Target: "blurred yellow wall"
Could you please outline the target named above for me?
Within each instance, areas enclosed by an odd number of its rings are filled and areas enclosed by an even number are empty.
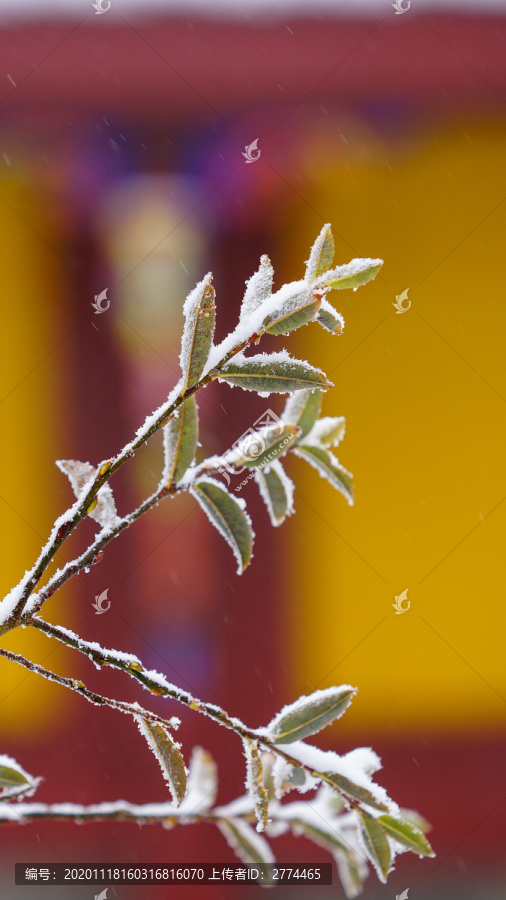
[[[61,439],[65,405],[65,358],[70,349],[60,339],[69,329],[62,306],[61,263],[54,247],[55,240],[48,225],[48,206],[30,189],[29,179],[7,174],[0,182],[0,253],[2,324],[0,331],[0,366],[2,437],[0,444],[0,522],[1,548],[0,587],[3,597],[33,564],[48,536],[54,519],[63,510],[60,491],[61,477],[54,464],[55,458],[63,453]],[[66,692],[11,662],[0,659],[0,734],[3,741],[10,734],[20,738],[34,734],[34,726],[55,723],[67,702]],[[2,638],[2,645],[63,674],[61,648],[53,646],[42,634],[20,629]],[[65,588],[65,597],[68,604],[72,588]],[[7,752],[5,742],[0,751]]]
[[[356,256],[382,257],[385,261],[380,278],[356,292],[332,292],[328,297],[346,317],[344,336],[334,337],[312,324],[289,343],[311,362],[321,366],[336,385],[324,401],[323,414],[346,415],[347,435],[335,454],[355,475],[356,506],[349,509],[342,497],[299,459],[288,464],[297,484],[296,515],[285,526],[287,599],[284,613],[289,642],[287,699],[311,689],[344,682],[360,686],[358,697],[335,731],[367,733],[378,728],[393,736],[400,729],[483,733],[504,728],[506,690],[504,656],[506,617],[504,568],[506,399],[504,257],[506,131],[498,124],[457,125],[391,146],[359,136],[367,151],[354,160],[352,138],[347,158],[338,163],[323,146],[307,154],[308,171],[297,191],[308,203],[299,202],[285,227],[284,275],[290,279],[300,277],[300,263],[324,221],[333,223],[338,263]],[[391,303],[407,288],[412,305],[407,313],[397,315]],[[410,611],[396,616],[391,603],[407,588]]]

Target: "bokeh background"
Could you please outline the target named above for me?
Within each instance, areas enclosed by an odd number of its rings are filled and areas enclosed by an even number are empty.
[[[375,283],[333,299],[347,322],[341,338],[312,325],[278,343],[326,370],[336,387],[324,399],[324,414],[347,416],[347,434],[338,457],[356,476],[356,505],[352,508],[299,459],[287,465],[297,484],[296,516],[274,531],[252,486],[245,493],[257,527],[256,555],[251,568],[239,579],[229,552],[188,498],[165,504],[109,547],[101,564],[70,582],[45,608],[46,619],[71,626],[85,637],[137,654],[173,681],[257,727],[301,693],[343,682],[358,685],[359,695],[344,719],[320,735],[318,744],[344,752],[358,745],[374,746],[385,764],[378,779],[401,805],[418,809],[433,824],[434,861],[402,855],[386,887],[369,877],[364,900],[392,897],[408,888],[412,898],[503,898],[506,887],[504,589],[505,476],[504,253],[506,201],[506,24],[502,4],[416,1],[400,16],[386,0],[267,4],[256,0],[171,3],[114,0],[106,15],[96,15],[90,1],[3,0],[1,16],[0,127],[0,254],[2,275],[0,500],[3,592],[10,589],[36,557],[55,517],[72,502],[69,486],[53,464],[58,457],[99,461],[115,452],[165,396],[177,377],[183,298],[209,268],[217,290],[219,336],[236,321],[245,281],[268,252],[278,284],[301,277],[309,248],[325,222],[332,222],[338,263],[359,256],[383,257],[385,264]],[[127,718],[96,708],[4,660],[0,662],[0,749],[46,779],[36,795],[41,801],[158,800],[166,795],[157,765]],[[41,824],[3,830],[0,857],[2,898],[23,900],[39,889],[14,887],[14,861],[232,862],[232,852],[209,825],[165,831],[122,824],[77,826]],[[243,774],[238,741],[195,715],[152,698],[115,672],[98,672],[86,660],[25,631],[4,637],[4,645],[108,694],[147,703],[164,715],[179,714],[185,754],[198,742],[218,759],[222,803],[241,791]],[[279,413],[283,398],[261,399],[215,384],[200,397],[203,453],[223,452],[269,406]],[[155,440],[113,480],[120,511],[128,511],[156,485],[161,467],[161,441]],[[302,840],[280,840],[273,846],[280,861],[326,861],[326,856]],[[186,897],[260,896],[261,888],[187,888]],[[178,888],[110,888],[110,897],[174,897]],[[92,888],[51,888],[53,897],[91,897]],[[112,608],[96,617],[91,602],[107,587]],[[90,302],[107,286],[110,309],[96,316]],[[393,613],[394,598],[407,588],[411,607],[402,617]],[[262,157],[248,165],[241,153],[256,138]],[[398,316],[392,304],[407,289],[412,307]],[[281,898],[314,896],[302,887],[277,891]],[[63,546],[60,563],[83,543],[78,536]],[[317,894],[340,897],[338,884]]]

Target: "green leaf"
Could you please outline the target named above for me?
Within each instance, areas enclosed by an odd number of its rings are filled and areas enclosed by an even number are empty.
[[[162,479],[163,484],[167,487],[174,483],[178,483],[194,459],[198,441],[198,409],[195,396],[191,395],[182,405],[179,409],[179,415],[172,418],[163,429],[164,457],[164,469]]]
[[[293,483],[286,474],[280,462],[276,460],[270,467],[268,471],[259,469],[255,469],[255,477],[263,500],[266,506],[273,527],[279,527],[293,511],[293,501],[294,487]]]
[[[210,520],[231,547],[238,564],[238,574],[241,574],[248,565],[252,557],[253,535],[251,520],[238,501],[216,481],[210,478],[202,478],[189,488],[190,492],[195,498]]]
[[[357,689],[346,685],[315,692],[310,695],[301,697],[294,703],[284,708],[272,721],[268,727],[268,732],[275,744],[291,743],[304,739],[319,732],[325,727],[342,716],[351,703]]]
[[[271,849],[264,837],[256,832],[246,821],[233,817],[217,820],[218,827],[229,845],[244,864],[274,863],[274,858]]]
[[[398,842],[420,856],[434,857],[435,855],[429,843],[420,829],[404,819],[397,819],[389,815],[384,815],[379,817],[377,821],[380,822],[385,831]]]
[[[372,793],[364,787],[357,785],[345,777],[336,773],[328,772],[319,776],[338,789],[343,794],[350,799],[367,805],[375,809],[383,812],[388,810],[387,806],[376,799]],[[320,774],[315,772],[315,777]]]
[[[290,446],[300,433],[298,426],[285,425],[280,433],[279,426],[270,426],[252,434],[247,434],[236,446],[238,458],[234,460],[235,465],[256,468],[271,464],[276,458],[285,454]]]
[[[335,850],[334,857],[343,889],[348,900],[352,900],[362,892],[363,888],[363,884],[368,874],[368,870],[367,866],[357,855],[352,853],[346,854],[337,850]]]
[[[136,717],[140,730],[159,763],[164,777],[169,786],[173,800],[178,807],[186,794],[186,770],[183,758],[179,749],[179,745],[175,743],[164,727],[159,724],[146,719],[140,716]]]
[[[280,301],[279,306],[263,321],[262,326],[269,333],[274,335],[281,334],[287,334],[306,324],[315,317],[321,303],[321,298],[313,294],[303,282],[298,282],[301,288],[291,296],[287,292],[288,284],[281,289],[282,296],[287,295],[286,299]],[[271,297],[273,304],[277,295],[277,293]]]
[[[261,756],[258,746],[255,742],[245,738],[243,741],[247,767],[247,786],[254,802],[254,806],[257,823],[257,832],[264,831],[269,821],[269,798],[263,780],[263,770]]]
[[[391,860],[391,853],[389,844],[383,828],[379,823],[379,821],[370,816],[364,814],[358,809],[360,824],[360,831],[366,852],[378,875],[380,881],[385,882],[390,868]]]
[[[339,849],[347,854],[350,850],[349,846],[336,830],[332,826],[330,822],[322,820],[322,824],[317,826],[304,820],[303,818],[295,818],[290,820],[290,826],[293,833],[296,837],[302,835],[316,844],[320,847],[332,853]]]
[[[316,421],[313,427],[307,436],[307,442],[308,446],[322,446],[325,448],[338,445],[344,437],[346,428],[346,422],[344,417],[322,417]],[[305,441],[300,442],[303,446]]]
[[[246,289],[241,307],[240,318],[243,322],[271,295],[273,282],[273,268],[267,255],[262,255],[260,262],[260,266],[256,273],[246,282]]]
[[[303,390],[290,395],[287,399],[281,417],[285,423],[297,425],[301,430],[301,438],[305,436],[312,428],[317,419],[320,414],[322,402],[322,392],[319,390]]]
[[[325,224],[313,246],[307,264],[305,276],[305,280],[311,284],[316,278],[329,269],[333,262],[335,250],[335,246],[330,224]]]
[[[353,259],[350,263],[339,266],[326,272],[319,277],[312,285],[313,289],[320,287],[326,287],[339,290],[352,288],[356,288],[366,283],[375,278],[383,264],[383,260],[377,259],[366,258],[364,259]]]
[[[180,813],[186,812],[189,816],[193,812],[200,815],[212,808],[216,799],[218,788],[217,765],[211,754],[199,746],[194,746],[191,755],[187,780],[187,791],[180,809]]]
[[[228,363],[218,374],[218,378],[232,385],[239,386],[245,389],[260,392],[266,392],[289,393],[293,391],[318,388],[327,389],[332,385],[321,370],[314,368],[307,363],[298,360],[286,359],[284,355],[274,353],[267,356],[243,358],[242,360]]]
[[[185,318],[180,359],[183,376],[183,382],[182,393],[196,385],[201,376],[209,355],[213,340],[215,324],[215,292],[211,284],[212,274],[208,273],[204,279],[199,283],[188,296],[183,307]]]
[[[294,454],[305,460],[319,472],[320,476],[328,480],[336,489],[340,491],[347,500],[349,505],[353,505],[353,490],[352,475],[343,467],[330,451],[319,447],[314,446],[304,445],[293,449]]]
[[[344,320],[331,305],[328,301],[323,299],[315,320],[327,330],[334,334],[342,334],[344,327]]]
[[[20,786],[26,784],[30,784],[30,781],[22,770],[6,765],[0,765],[0,788],[7,788]]]

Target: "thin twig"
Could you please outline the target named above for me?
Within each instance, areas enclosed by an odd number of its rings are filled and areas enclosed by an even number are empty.
[[[17,654],[0,647],[0,655],[47,679],[78,693],[94,705],[107,706],[133,716],[140,716],[163,725],[167,728],[177,728],[181,721],[175,717],[170,720],[165,719],[155,713],[147,710],[137,704],[132,704],[103,696],[90,690],[82,681],[59,675]]]

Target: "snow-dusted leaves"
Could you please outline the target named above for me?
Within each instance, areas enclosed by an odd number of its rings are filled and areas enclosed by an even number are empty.
[[[218,827],[229,845],[244,864],[274,863],[274,857],[269,845],[263,836],[257,833],[249,823],[239,817],[230,817],[217,821]]]
[[[262,498],[266,506],[271,522],[274,527],[280,526],[288,516],[293,513],[294,484],[288,477],[279,460],[274,460],[267,469],[255,469],[255,478]]]
[[[300,429],[293,425],[286,425],[281,429],[277,426],[268,426],[258,431],[246,434],[235,446],[230,458],[226,456],[225,461],[234,463],[239,466],[244,466],[254,468],[271,464],[271,461],[286,453],[289,447],[300,434]]]
[[[183,375],[182,393],[196,385],[202,374],[212,346],[215,324],[215,292],[211,284],[212,274],[208,273],[205,277],[189,294],[183,307],[185,321],[182,339],[180,362]]]
[[[169,787],[174,802],[178,807],[185,795],[186,789],[187,773],[182,755],[180,751],[180,745],[176,743],[162,725],[148,720],[140,716],[136,717],[139,729],[159,763],[163,775]]]
[[[341,492],[346,499],[349,505],[353,505],[353,489],[352,476],[339,462],[330,451],[318,446],[313,446],[305,445],[303,446],[298,446],[293,450],[294,454],[305,460],[317,470],[321,476],[330,482],[335,488]]]
[[[269,333],[274,335],[287,334],[306,324],[315,317],[320,307],[321,297],[313,293],[304,280],[287,284],[272,296],[269,306],[272,311],[264,319],[262,327]]]
[[[325,224],[320,233],[311,250],[309,259],[306,267],[305,280],[310,284],[319,276],[328,270],[331,266],[333,262],[335,250],[335,246],[330,224]]]
[[[68,477],[75,496],[79,498],[86,485],[91,483],[97,474],[97,469],[89,463],[70,459],[61,459],[56,461],[57,468]],[[99,490],[86,512],[91,518],[103,527],[112,527],[117,519],[116,507],[112,491],[109,485],[105,484]]]
[[[219,374],[219,379],[235,386],[239,386],[245,389],[265,393],[275,392],[280,393],[288,393],[299,390],[320,388],[325,390],[332,386],[323,372],[303,361],[291,359],[285,351],[279,353],[263,354],[246,358],[236,356],[234,360],[222,368]]]
[[[0,754],[0,801],[13,799],[17,797],[26,796],[32,794],[40,784],[42,778],[37,778],[28,774],[18,762],[9,756],[4,754]]]
[[[358,810],[357,813],[359,817],[359,833],[363,847],[369,859],[374,867],[381,882],[385,883],[391,864],[391,852],[389,843],[384,830],[378,820],[369,815]]]
[[[337,788],[343,795],[352,800],[369,806],[379,811],[384,812],[388,810],[387,806],[376,798],[371,791],[361,785],[358,785],[348,778],[336,772],[325,772],[325,780],[330,784]]]
[[[356,288],[365,284],[375,278],[383,264],[383,260],[379,259],[363,258],[357,258],[348,263],[326,271],[313,281],[312,288],[317,289],[321,287],[325,288],[341,290],[343,289]]]
[[[377,819],[387,834],[404,847],[421,856],[433,857],[435,855],[422,830],[412,823],[402,818],[397,818],[387,815],[383,815]]]
[[[193,748],[189,764],[187,783],[187,790],[183,800],[179,807],[180,813],[184,812],[190,817],[192,813],[200,815],[211,809],[215,802],[218,788],[217,769],[216,763],[210,753],[199,746]]]
[[[243,743],[246,760],[246,786],[249,793],[253,800],[258,832],[264,831],[267,826],[269,819],[269,798],[263,780],[263,770],[261,756],[257,743],[247,738],[243,738]]]
[[[195,396],[191,395],[181,406],[178,415],[173,417],[163,429],[164,461],[164,467],[162,479],[162,484],[167,487],[178,482],[194,459],[198,441],[198,410]]]
[[[321,417],[313,426],[309,433],[299,441],[301,445],[305,444],[327,448],[331,446],[336,446],[341,442],[345,435],[346,423],[344,417]]]
[[[260,262],[260,266],[256,273],[246,282],[246,289],[242,303],[240,314],[240,320],[244,321],[255,312],[262,303],[269,298],[272,292],[273,278],[273,268],[267,255],[263,255]]]
[[[297,425],[301,431],[301,438],[303,438],[312,428],[320,414],[322,402],[322,392],[319,390],[303,390],[290,395],[287,399],[281,417],[285,423]]]
[[[237,571],[240,575],[251,561],[254,535],[251,521],[244,508],[244,502],[233,496],[216,480],[208,477],[201,477],[189,489],[210,520],[231,547],[238,565]]]
[[[298,741],[315,734],[334,721],[342,716],[352,701],[357,689],[348,685],[315,691],[310,695],[301,697],[295,702],[284,707],[271,722],[267,728],[268,735],[276,744],[291,743]]]
[[[335,310],[329,302],[324,298],[322,301],[316,317],[317,321],[321,325],[327,330],[334,334],[342,334],[345,324],[343,316]]]

